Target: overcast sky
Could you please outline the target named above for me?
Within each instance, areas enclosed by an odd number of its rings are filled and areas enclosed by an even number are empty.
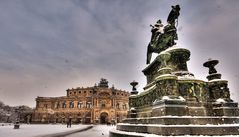
[[[1,76],[0,83],[0,98],[5,104],[14,105],[24,104],[33,107],[35,106],[35,98],[38,96],[62,96],[66,95],[66,89],[71,88],[91,86],[98,82],[103,77],[109,80],[109,86],[113,84],[116,88],[130,91],[132,87],[128,84],[134,80],[139,82],[138,90],[141,91],[146,84],[146,79],[141,71],[146,67],[146,49],[151,36],[150,25],[161,19],[166,25],[166,19],[171,9],[171,5],[181,4],[181,14],[179,18],[177,46],[189,49],[191,52],[191,59],[188,63],[189,71],[195,74],[196,78],[205,80],[209,70],[201,65],[209,58],[217,59],[221,62],[216,67],[218,72],[222,74],[222,79],[228,80],[231,93],[232,99],[239,101],[239,71],[239,46],[238,42],[239,38],[239,0],[185,0],[181,1],[175,0],[109,0],[13,0],[0,0],[0,72]]]

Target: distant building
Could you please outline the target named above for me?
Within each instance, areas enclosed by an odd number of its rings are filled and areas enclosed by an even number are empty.
[[[67,89],[67,95],[60,97],[36,97],[36,108],[33,113],[32,122],[39,123],[66,123],[70,118],[73,123],[112,123],[119,122],[127,116],[128,106],[128,100],[130,93],[128,92],[116,89],[112,86],[110,89],[108,86],[108,81],[102,78],[99,84],[92,87],[82,88],[79,87],[74,89]]]

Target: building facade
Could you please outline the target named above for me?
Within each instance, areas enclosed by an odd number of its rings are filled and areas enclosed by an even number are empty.
[[[128,109],[128,99],[130,94],[129,92],[116,89],[113,86],[109,88],[107,80],[102,78],[98,85],[92,87],[82,88],[78,87],[78,88],[67,89],[67,95],[60,97],[36,97],[36,108],[34,111],[32,118],[32,122],[39,123],[64,123],[70,120],[74,123],[87,123],[85,124],[94,123],[114,123],[122,121],[122,119],[126,118]]]

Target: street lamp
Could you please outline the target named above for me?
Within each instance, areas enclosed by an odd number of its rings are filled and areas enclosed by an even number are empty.
[[[19,129],[20,127],[20,114],[22,111],[24,109],[20,106],[16,108],[15,111],[17,114],[17,116],[16,121],[14,125],[14,129]]]

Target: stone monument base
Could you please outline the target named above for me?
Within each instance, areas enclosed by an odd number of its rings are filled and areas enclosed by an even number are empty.
[[[155,28],[162,25],[160,19],[152,28],[152,38],[148,46],[147,59],[147,63],[150,63],[143,71],[144,75],[146,76],[147,82],[143,92],[138,93],[135,86],[139,83],[135,82],[130,83],[133,86],[131,94],[129,98],[129,111],[128,118],[117,124],[117,126],[115,130],[110,131],[110,137],[151,137],[160,135],[161,136],[202,136],[210,136],[239,135],[239,112],[238,103],[233,101],[230,96],[230,91],[228,87],[228,81],[221,79],[221,74],[216,71],[215,66],[220,62],[217,60],[209,60],[203,64],[203,66],[209,68],[209,74],[207,77],[208,81],[196,79],[192,73],[188,71],[187,63],[190,59],[191,54],[189,50],[184,48],[180,48],[176,46],[173,38],[178,38],[172,33],[175,33],[176,28],[174,23],[167,20],[168,24],[163,28],[164,32],[156,37]],[[173,13],[180,9],[179,5],[176,5],[170,13],[168,20],[173,14]],[[153,53],[158,53],[160,54],[150,64],[151,55]],[[179,12],[174,15],[179,15]]]

